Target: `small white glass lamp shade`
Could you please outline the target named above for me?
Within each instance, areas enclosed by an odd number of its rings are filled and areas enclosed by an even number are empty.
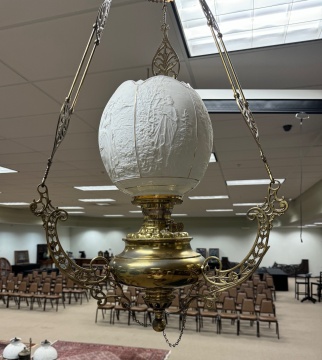
[[[34,352],[33,360],[56,360],[58,357],[57,350],[50,344],[52,343],[47,340],[41,342],[41,346]]]
[[[9,344],[4,348],[3,353],[3,359],[7,359],[9,360],[14,359],[18,359],[19,358],[19,354],[25,347],[26,346],[22,343],[20,338],[14,337],[16,338],[11,339]]]
[[[211,123],[208,113],[199,95],[187,84],[170,77],[159,75],[143,81],[127,81],[120,85],[107,104],[102,115],[99,131],[99,147],[103,163],[112,181],[120,190],[133,196],[162,194],[173,195],[182,195],[191,190],[200,182],[207,168],[212,148],[213,135]]]

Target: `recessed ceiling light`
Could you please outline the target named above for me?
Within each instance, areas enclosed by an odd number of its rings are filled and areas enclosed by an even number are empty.
[[[230,197],[227,195],[219,195],[217,196],[189,196],[188,198],[191,200],[203,200],[220,199],[227,199]]]
[[[270,184],[270,180],[268,179],[253,179],[249,180],[236,180],[226,181],[227,186],[236,186],[253,185],[266,185]],[[285,180],[286,179],[275,179],[278,181],[282,184]]]
[[[117,214],[113,215],[104,215],[104,217],[123,217],[125,216],[120,214]]]
[[[101,198],[99,199],[78,199],[79,201],[86,202],[92,202],[96,203],[105,202],[113,202],[116,200],[112,199],[107,199]]]
[[[261,204],[262,203],[233,203],[233,206],[257,206]]]
[[[24,202],[1,202],[0,205],[9,206],[28,206],[31,204]]]
[[[231,212],[234,210],[232,209],[208,209],[205,211],[210,212]]]
[[[217,157],[216,159],[215,153],[211,153],[211,154],[210,158],[209,163],[216,163],[217,161]]]
[[[14,170],[8,168],[2,167],[0,165],[0,173],[18,173],[16,172],[18,171]]]
[[[83,210],[84,208],[85,207],[75,206],[63,206],[65,207],[60,207],[60,209],[67,210]]]
[[[74,188],[83,191],[108,191],[119,190],[116,186],[112,185],[108,186],[74,186]]]

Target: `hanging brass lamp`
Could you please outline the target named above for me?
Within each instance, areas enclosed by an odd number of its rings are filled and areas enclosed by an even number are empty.
[[[124,295],[123,286],[135,286],[145,293],[145,302],[154,312],[153,329],[162,332],[169,346],[176,346],[181,339],[183,327],[177,343],[171,344],[165,334],[165,313],[174,298],[174,290],[190,285],[190,291],[180,304],[183,318],[192,300],[201,298],[207,306],[217,300],[219,293],[243,282],[254,273],[268,249],[268,240],[274,218],[284,213],[288,206],[285,200],[276,196],[280,184],[274,179],[260,144],[257,126],[245,98],[225,47],[217,24],[206,2],[200,1],[232,87],[235,99],[257,145],[270,182],[263,204],[248,210],[249,220],[256,220],[258,225],[257,234],[253,245],[241,263],[229,270],[222,270],[220,260],[216,258],[220,268],[210,271],[208,263],[213,257],[205,259],[191,249],[190,242],[192,238],[184,230],[182,224],[175,223],[171,217],[173,207],[182,202],[184,194],[198,185],[207,168],[212,148],[212,129],[208,113],[198,94],[188,85],[176,80],[179,69],[179,60],[168,40],[166,18],[166,1],[154,1],[163,3],[163,39],[153,60],[152,70],[155,76],[144,81],[128,81],[120,85],[107,104],[103,113],[99,130],[99,146],[103,162],[112,181],[120,190],[132,196],[132,202],[141,207],[144,218],[143,226],[135,233],[128,234],[124,240],[125,244],[123,252],[115,256],[110,263],[103,257],[93,258],[89,270],[76,265],[67,255],[60,244],[57,227],[59,221],[67,221],[68,213],[51,205],[46,181],[55,153],[66,134],[79,92],[95,50],[98,46],[112,0],[105,0],[100,8],[95,25],[71,89],[60,113],[52,155],[48,161],[44,178],[38,188],[40,198],[31,204],[32,212],[43,219],[49,251],[57,267],[77,284],[90,290],[91,294],[101,304],[106,303],[107,291],[102,286],[102,281],[107,281],[112,287],[120,290],[114,296],[130,307],[131,300]],[[94,263],[98,259],[105,261],[105,275],[97,275]],[[87,56],[92,41],[93,47],[82,75],[81,70]],[[71,99],[78,78],[82,78],[73,100]],[[204,284],[207,288],[206,292],[198,292]]]

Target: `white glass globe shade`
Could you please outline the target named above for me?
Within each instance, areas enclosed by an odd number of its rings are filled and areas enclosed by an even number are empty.
[[[41,341],[41,345],[34,353],[33,360],[55,360],[58,358],[58,354],[56,349],[52,346],[50,341],[46,340],[42,342]]]
[[[9,344],[4,348],[3,353],[3,359],[14,360],[12,359],[17,359],[19,358],[19,354],[25,347],[26,346],[22,343],[20,338],[14,338],[12,339],[11,339]]]
[[[210,119],[207,111],[199,95],[187,84],[166,76],[156,76],[143,81],[127,81],[120,85],[107,104],[102,115],[99,131],[99,147],[103,163],[112,181],[120,190],[133,196],[158,194],[177,195],[181,196],[195,187],[203,177],[208,165],[212,149],[213,133]]]

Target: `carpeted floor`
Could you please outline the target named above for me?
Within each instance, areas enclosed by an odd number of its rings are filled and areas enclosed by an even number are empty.
[[[171,350],[169,360],[211,359],[240,360],[276,360],[283,359],[302,360],[322,360],[322,303],[300,302],[294,298],[294,278],[289,278],[289,292],[277,292],[276,308],[280,327],[280,340],[277,339],[274,324],[270,329],[266,324],[261,326],[261,338],[256,338],[256,326],[252,327],[247,323],[242,324],[240,337],[236,335],[236,326],[231,325],[229,321],[223,323],[222,334],[216,334],[215,327],[211,321],[205,321],[203,329],[199,334],[195,330],[195,323],[193,319],[188,319],[186,329],[179,346]],[[120,320],[113,325],[109,324],[109,315],[102,319],[102,313],[98,313],[98,322],[95,323],[96,302],[92,298],[88,303],[85,299],[82,305],[73,302],[64,309],[60,304],[58,312],[49,306],[45,312],[36,305],[31,312],[24,302],[19,311],[12,301],[8,309],[0,301],[0,340],[8,340],[16,336],[27,342],[31,336],[34,343],[39,343],[45,339],[111,345],[161,349],[170,351],[161,333],[154,332],[151,327],[145,328],[133,322],[128,327],[126,314],[121,314]],[[179,335],[178,330],[178,320],[176,316],[171,316],[167,329],[167,335],[172,342],[176,341]]]

